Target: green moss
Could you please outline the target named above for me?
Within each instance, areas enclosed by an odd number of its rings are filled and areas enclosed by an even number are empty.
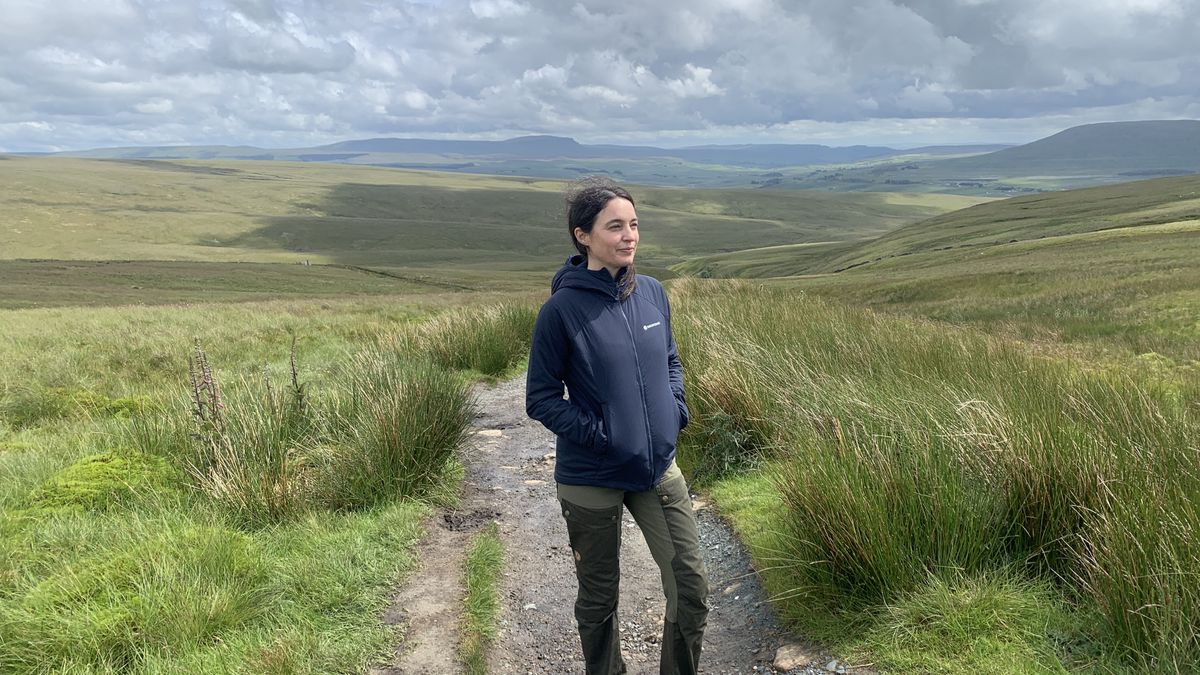
[[[127,419],[138,413],[157,410],[157,405],[147,396],[133,396],[113,398],[91,390],[66,387],[18,388],[0,401],[0,417],[9,425],[16,429],[30,428],[43,423],[78,415]]]
[[[172,490],[181,483],[182,478],[165,460],[129,448],[117,448],[84,457],[53,476],[29,497],[29,507],[37,509],[77,508],[94,511],[105,511],[117,505],[133,503],[149,494]]]

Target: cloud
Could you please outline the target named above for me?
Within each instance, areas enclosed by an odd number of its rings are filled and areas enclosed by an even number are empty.
[[[34,150],[132,143],[250,143],[271,146],[299,146],[370,135],[503,137],[521,133],[557,133],[595,140],[674,138],[793,140],[797,130],[846,130],[841,144],[884,140],[974,127],[985,141],[1024,127],[1032,139],[1046,126],[1132,114],[1159,117],[1194,115],[1200,83],[1200,54],[1190,30],[1200,22],[1200,4],[1186,0],[952,0],[661,0],[655,3],[597,0],[409,0],[383,4],[366,0],[216,0],[204,3],[154,3],[141,0],[9,0],[0,30],[0,150]]]

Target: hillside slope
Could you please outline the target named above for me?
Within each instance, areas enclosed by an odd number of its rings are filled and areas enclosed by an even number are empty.
[[[56,158],[15,158],[0,162],[0,180],[6,187],[0,199],[7,226],[0,229],[0,259],[159,260],[290,262],[455,267],[494,270],[545,270],[571,251],[562,217],[562,184],[557,182],[321,164],[214,161],[89,160]],[[687,257],[742,248],[828,239],[832,231],[846,239],[871,237],[959,205],[939,198],[897,199],[884,195],[853,195],[635,188],[643,229],[638,262],[651,266],[673,263]]]
[[[1132,182],[1115,185],[1025,196],[983,204],[937,217],[895,230],[827,262],[823,271],[836,271],[888,258],[938,250],[989,245],[1119,228],[1161,224],[1200,218],[1200,176],[1186,176]]]
[[[905,227],[867,244],[820,258],[796,256],[797,267],[805,271],[842,269],[836,273],[777,278],[771,282],[883,310],[903,312],[956,323],[967,323],[1041,342],[1085,344],[1123,359],[1136,355],[1143,366],[1200,369],[1200,177],[1178,177],[1020,198],[985,204]],[[778,261],[767,257],[758,270],[778,274]]]
[[[884,159],[864,165],[837,167],[817,167],[806,173],[785,177],[781,186],[845,191],[852,190],[887,190],[932,191],[999,196],[1109,184],[1160,176],[1183,175],[1200,172],[1200,120],[1158,120],[1093,124],[1075,127],[1024,145],[965,157],[925,157]]]
[[[1138,181],[1116,185],[1023,196],[979,204],[895,229],[873,240],[815,247],[808,244],[741,251],[695,258],[675,266],[677,272],[720,277],[730,276],[753,277],[788,276],[836,272],[863,266],[877,266],[880,261],[923,253],[974,248],[1112,229],[1156,225],[1200,219],[1200,175]]]
[[[1159,120],[1149,121],[1098,123],[1073,127],[1038,141],[973,157],[943,160],[942,166],[951,171],[967,170],[1000,176],[1035,175],[1046,173],[1089,175],[1120,175],[1148,177],[1200,171],[1200,120]]]

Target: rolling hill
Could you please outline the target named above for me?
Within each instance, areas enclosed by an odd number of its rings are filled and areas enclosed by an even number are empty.
[[[1025,241],[1108,230],[1200,220],[1200,177],[1188,176],[1138,181],[1116,185],[1023,196],[978,204],[895,229],[872,240],[856,242],[826,242],[814,248],[813,243],[745,250],[692,259],[674,266],[677,272],[719,277],[731,276],[748,277],[788,276],[834,273],[913,255],[1018,243]]]
[[[1200,120],[1164,120],[1091,124],[1071,128],[1032,143],[967,157],[884,160],[865,166],[816,169],[803,176],[792,176],[785,180],[785,186],[842,190],[932,190],[971,194],[1013,195],[1028,192],[1109,184],[1159,176],[1184,175],[1200,172]]]
[[[379,279],[357,279],[353,275],[386,272],[397,288],[443,284],[470,289],[532,284],[542,288],[550,270],[572,251],[562,221],[562,184],[557,182],[309,163],[234,161],[97,160],[54,157],[16,157],[0,163],[0,179],[7,187],[0,197],[6,225],[0,229],[0,260],[36,260],[45,262],[0,265],[0,277],[23,288],[0,289],[10,300],[37,288],[44,302],[52,301],[46,288],[61,289],[64,296],[97,299],[95,292],[67,291],[69,279],[141,292],[110,294],[113,298],[134,296],[149,300],[157,288],[172,299],[201,296],[164,280],[175,274],[192,280],[190,288],[212,288],[215,296],[238,296],[240,286],[262,279],[262,291],[283,288],[288,282],[263,268],[188,269],[171,263],[276,263],[314,292],[383,293]],[[644,230],[638,260],[643,269],[664,275],[666,266],[690,257],[754,246],[873,237],[900,226],[975,202],[937,195],[913,197],[890,195],[635,188]],[[124,265],[72,266],[73,277],[58,266],[65,260],[125,261]],[[315,271],[328,264],[369,271],[350,274]]]
[[[813,144],[708,145],[678,148],[605,144],[589,145],[564,137],[536,135],[498,141],[385,138],[350,140],[323,146],[286,149],[269,149],[246,146],[199,146],[121,147],[57,153],[61,156],[99,159],[232,160],[323,162],[483,174],[569,179],[588,174],[606,173],[635,184],[698,187],[743,187],[776,185],[785,174],[779,170],[830,164],[843,165],[900,155],[920,158],[988,152],[1005,146],[985,145],[932,147],[903,150],[877,146],[832,147]]]
[[[1182,367],[1200,370],[1200,187],[1200,176],[1187,176],[1043,194],[982,204],[903,227],[867,243],[762,249],[694,260],[675,266],[676,272],[774,276],[768,283],[831,297],[854,304],[957,323],[968,323],[1044,343],[1084,344],[1125,358],[1135,354],[1149,367]]]

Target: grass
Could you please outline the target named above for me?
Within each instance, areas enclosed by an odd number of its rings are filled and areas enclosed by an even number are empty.
[[[481,675],[487,673],[487,649],[497,636],[500,606],[498,583],[503,566],[504,552],[497,525],[493,522],[473,537],[464,562],[464,585],[467,591],[464,601],[464,618],[460,654],[469,675]]]
[[[423,325],[417,337],[420,351],[430,355],[434,362],[444,368],[478,373],[487,378],[495,378],[511,371],[527,356],[511,347],[515,344],[527,344],[532,333],[537,311],[531,306],[502,305],[490,307],[475,307],[446,313]]]
[[[1200,310],[1200,270],[1191,254],[1200,239],[1200,232],[1193,224],[1183,223],[1170,226],[1132,228],[1064,236],[970,250],[915,254],[834,275],[770,282],[786,288],[809,291],[855,305],[977,326],[992,333],[1010,335],[1037,343],[1081,346],[1097,360],[1116,360],[1148,370],[1197,367],[1200,362],[1200,328],[1194,318]]]
[[[0,260],[0,310],[61,306],[98,306],[230,302],[264,300],[303,300],[317,298],[341,299],[355,296],[410,295],[445,292],[448,288],[414,276],[387,276],[339,267],[280,263],[157,261],[64,261]],[[438,277],[444,284],[460,281],[448,274]]]
[[[62,158],[14,158],[0,164],[0,177],[8,188],[0,201],[11,225],[0,233],[0,248],[5,259],[224,262],[343,264],[373,267],[456,268],[541,274],[564,257],[569,245],[563,223],[561,182],[300,163],[238,161],[186,162],[125,162]],[[825,240],[834,228],[841,236],[874,234],[955,207],[938,201],[896,202],[885,195],[765,194],[750,190],[672,190],[636,188],[646,240],[638,259],[647,266],[665,266],[692,255],[805,240]],[[294,279],[312,288],[326,288],[344,281],[336,271],[271,270],[263,285]],[[148,286],[171,273],[162,268],[128,270],[129,285]],[[102,270],[110,285],[123,284],[116,270]],[[372,288],[368,279],[343,279],[354,288]],[[179,294],[193,287],[165,282]],[[55,272],[41,269],[39,279]],[[230,274],[246,272],[225,267]]]
[[[876,260],[921,252],[1026,241],[1048,236],[1058,236],[1114,229],[1166,224],[1192,220],[1200,216],[1200,177],[1188,176],[1126,183],[1117,185],[1019,197],[980,205],[936,217],[881,237],[839,258],[829,261],[824,271],[843,269]]]
[[[378,620],[390,590],[413,564],[412,550],[431,505],[450,495],[463,467],[454,453],[471,418],[466,388],[472,376],[437,366],[422,352],[422,322],[461,303],[468,294],[452,293],[388,303],[358,300],[319,300],[178,307],[5,310],[5,331],[0,343],[0,554],[0,672],[358,673],[390,654],[398,637]],[[197,426],[190,411],[187,359],[193,336],[199,336],[221,397],[221,424]],[[516,369],[528,343],[479,323],[473,330],[477,340],[501,339],[511,354],[502,361]],[[481,354],[498,352],[464,339],[460,348]]]
[[[1184,177],[1018,198],[979,205],[900,228],[867,243],[800,244],[701,257],[672,267],[675,271],[700,276],[771,276],[769,284],[794,291],[807,291],[860,306],[979,327],[991,333],[1012,336],[1095,362],[1117,362],[1152,372],[1200,368],[1200,327],[1194,319],[1200,311],[1200,271],[1193,252],[1200,240],[1197,199],[1200,178]]]
[[[955,578],[931,577],[927,584],[881,609],[877,621],[864,639],[872,652],[887,654],[887,661],[896,672],[957,673],[1068,673],[1057,656],[1053,635],[1070,624],[1051,588],[1037,585],[1019,576],[1000,573],[985,573],[978,576]]]
[[[1189,670],[1199,662],[1193,592],[1180,585],[1200,572],[1194,506],[1200,483],[1192,458],[1200,430],[1195,401],[1200,381],[1185,372],[1150,377],[1138,370],[1087,370],[1065,360],[1031,355],[1026,345],[919,320],[879,315],[777,290],[693,281],[672,286],[678,337],[694,420],[684,434],[680,462],[695,478],[717,484],[715,495],[755,552],[769,589],[802,632],[832,639],[850,653],[902,670],[1025,672],[1015,664],[1032,663],[1049,673],[1101,663],[1114,669]],[[921,606],[955,602],[953,625],[938,629]],[[977,631],[953,628],[978,624],[977,614],[996,617],[997,625]],[[923,667],[911,659],[940,645],[926,656],[943,665]],[[967,636],[990,637],[994,642],[969,643]],[[913,637],[914,624],[934,631]]]

